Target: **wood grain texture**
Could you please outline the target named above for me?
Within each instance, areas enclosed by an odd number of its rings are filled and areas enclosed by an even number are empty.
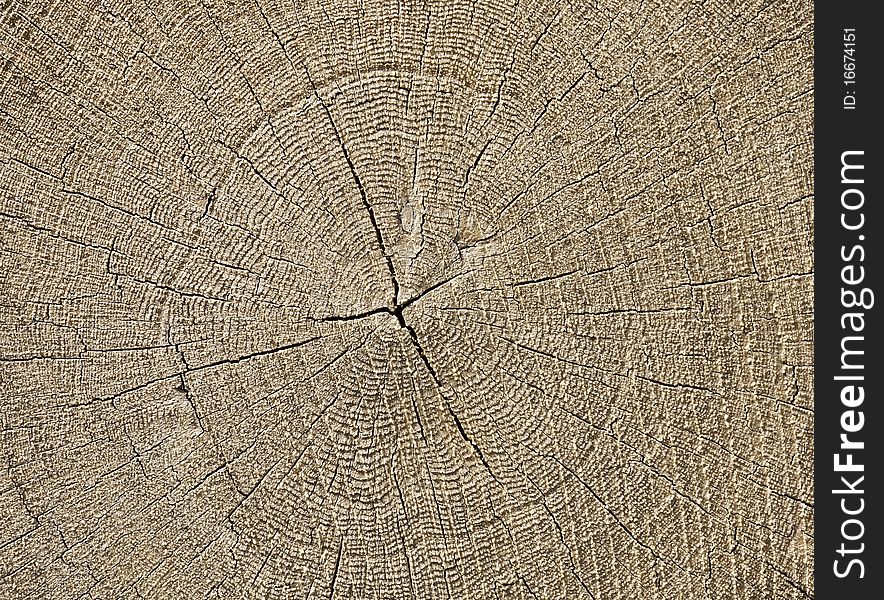
[[[0,598],[545,599],[757,599],[813,597],[812,8],[810,2],[400,1],[153,0],[78,2],[3,2],[0,19]]]

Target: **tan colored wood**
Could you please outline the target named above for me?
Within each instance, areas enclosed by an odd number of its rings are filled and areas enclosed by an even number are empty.
[[[813,597],[812,8],[810,2],[439,2],[110,1],[3,4],[0,33],[0,598],[719,599]]]

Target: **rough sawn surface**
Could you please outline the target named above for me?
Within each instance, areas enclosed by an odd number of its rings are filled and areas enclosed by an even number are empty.
[[[0,19],[0,598],[545,599],[760,599],[813,597],[812,7],[810,2],[414,1],[109,1],[99,2],[3,2]]]

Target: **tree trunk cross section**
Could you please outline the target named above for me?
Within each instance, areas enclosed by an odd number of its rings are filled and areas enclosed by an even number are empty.
[[[272,0],[24,3],[14,0],[0,10],[0,518],[0,598],[651,599],[813,598],[812,5],[808,2],[647,2]]]

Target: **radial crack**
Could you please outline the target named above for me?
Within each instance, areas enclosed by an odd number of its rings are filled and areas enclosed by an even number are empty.
[[[373,208],[368,199],[366,190],[351,158],[339,129],[332,116],[328,106],[319,93],[305,65],[304,69],[313,91],[331,126],[337,142],[340,147],[352,177],[359,192],[362,204],[368,216],[381,252],[385,260],[393,287],[392,306],[397,306],[400,291],[400,287],[391,255],[388,252]]]

